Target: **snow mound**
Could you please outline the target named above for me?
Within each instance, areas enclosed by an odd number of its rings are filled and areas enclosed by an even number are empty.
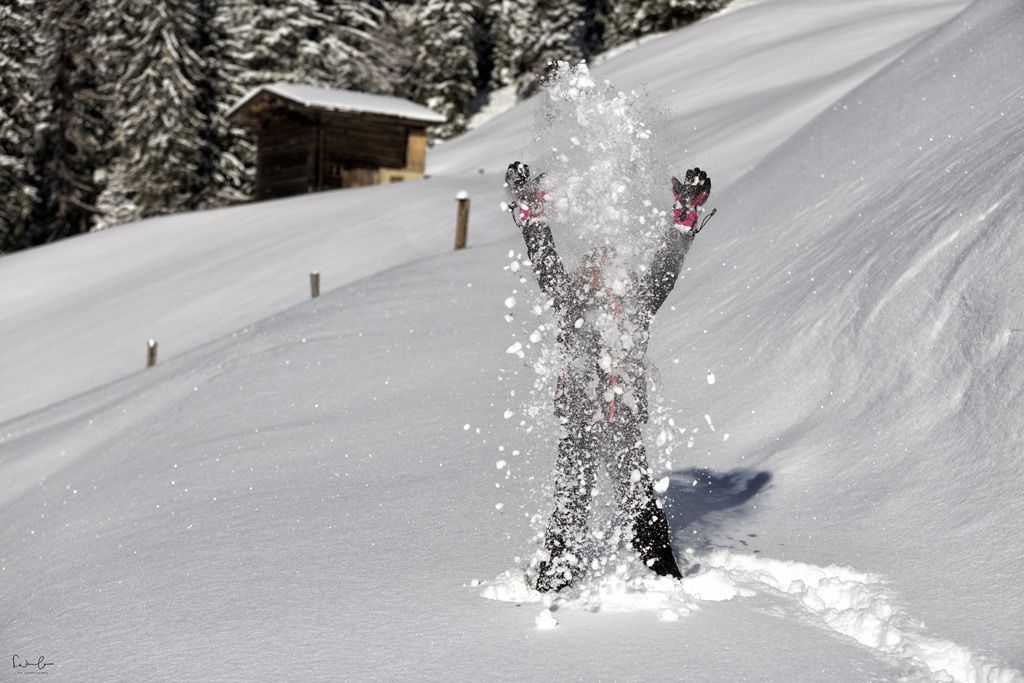
[[[537,629],[551,629],[558,623],[552,613],[562,609],[588,613],[656,612],[663,621],[674,621],[700,608],[700,603],[741,599],[772,598],[771,608],[783,610],[796,619],[807,619],[910,667],[914,674],[928,680],[973,683],[1011,683],[1024,680],[1022,672],[996,664],[960,645],[929,635],[923,624],[907,616],[899,606],[891,586],[879,576],[836,565],[822,566],[720,550],[691,558],[699,570],[680,581],[648,574],[625,579],[621,574],[608,574],[596,579],[585,579],[578,585],[557,595],[534,591],[524,571],[508,570],[492,581],[480,583],[479,594],[486,599],[514,603],[543,603],[546,607],[536,618]]]
[[[1024,680],[1024,673],[1003,667],[953,642],[942,640],[928,634],[923,625],[902,613],[889,586],[878,576],[835,565],[821,567],[804,563],[780,560],[722,551],[717,551],[699,559],[718,583],[733,586],[737,594],[771,593],[787,598],[785,608],[820,619],[830,629],[893,658],[905,661],[930,680],[941,681],[1008,683]]]

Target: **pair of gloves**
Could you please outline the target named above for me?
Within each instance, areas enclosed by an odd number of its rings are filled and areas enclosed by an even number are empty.
[[[698,213],[703,211],[711,191],[711,180],[705,171],[696,167],[687,171],[682,182],[675,177],[671,178],[672,189],[675,199],[673,210],[674,224],[681,230],[696,235],[711,216],[710,215],[698,226],[697,221]],[[513,205],[511,209],[514,213],[518,208],[519,214],[518,223],[525,223],[536,210],[543,198],[545,192],[538,184],[544,173],[531,177],[528,165],[518,161],[509,164],[506,174],[506,182]]]

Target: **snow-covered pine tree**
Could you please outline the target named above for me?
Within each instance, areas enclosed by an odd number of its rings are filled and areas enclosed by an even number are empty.
[[[108,129],[105,124],[97,74],[97,61],[92,41],[97,32],[92,4],[89,0],[46,0],[36,28],[40,59],[37,90],[41,104],[36,136],[34,167],[38,191],[32,217],[32,243],[37,244],[88,230],[92,222],[98,190],[95,174],[105,164]]]
[[[313,54],[308,55],[312,63],[306,69],[311,72],[317,67],[324,73],[325,83],[331,86],[389,95],[395,91],[395,81],[406,77],[406,73],[398,72],[393,47],[381,40],[391,22],[391,16],[384,4],[377,1],[319,0],[321,13],[328,17],[328,22],[318,37],[320,52],[317,60],[312,62]]]
[[[94,50],[98,80],[98,91],[103,104],[102,119],[110,129],[108,157],[105,164],[96,170],[96,179],[100,189],[96,202],[96,211],[92,219],[92,229],[101,228],[134,220],[140,213],[127,188],[123,161],[113,132],[123,115],[118,84],[133,56],[131,52],[134,46],[129,38],[135,30],[126,6],[130,0],[97,0],[93,7],[93,17],[91,23],[98,28],[89,45]]]
[[[643,34],[671,30],[695,21],[705,15],[723,8],[730,0],[653,0],[652,4],[647,9],[644,19],[641,23],[641,30]]]
[[[413,72],[418,48],[413,39],[418,34],[419,0],[400,0],[388,4],[386,18],[377,34],[381,43],[386,46],[388,74],[387,78],[394,94],[400,97],[412,98],[415,85],[411,76]]]
[[[135,202],[136,193],[130,184],[134,179],[131,172],[130,163],[124,156],[114,159],[103,173],[104,188],[97,198],[93,229],[99,230],[133,221],[144,215],[142,208]]]
[[[519,83],[519,78],[529,72],[529,54],[532,50],[535,39],[535,0],[501,0],[489,5],[488,10],[490,14],[490,41],[492,45],[492,60],[493,64],[489,84],[492,89]]]
[[[490,23],[493,48],[493,69],[490,75],[490,87],[495,88],[515,84],[518,95],[523,96],[531,93],[552,62],[560,60],[576,62],[591,55],[593,47],[589,42],[595,34],[594,20],[599,16],[597,0],[503,0],[491,8],[492,15]]]
[[[651,33],[668,31],[695,21],[704,15],[722,8],[727,4],[729,0],[622,0],[614,3],[609,18],[606,46],[611,47]]]
[[[644,5],[648,4],[654,0],[619,0],[612,3],[608,13],[604,36],[604,43],[606,47],[612,47],[623,44],[640,36],[640,18],[644,12]]]
[[[3,199],[0,203],[0,254],[31,245],[33,241],[30,219],[37,192],[33,161],[34,142],[34,129],[38,115],[38,103],[34,96],[38,73],[36,36],[32,20],[35,12],[40,11],[35,0],[0,0],[0,195]]]
[[[433,133],[439,137],[448,137],[464,129],[470,101],[475,97],[481,85],[478,64],[478,47],[482,39],[481,26],[483,10],[477,0],[422,0],[416,7],[413,17],[411,44],[415,46],[410,72],[410,97],[446,116],[448,122],[434,128]]]
[[[329,31],[330,15],[322,10],[319,0],[291,0],[285,3],[278,0],[247,0],[225,3],[220,13],[225,26],[229,27],[230,37],[237,45],[239,87],[242,92],[259,85],[275,82],[290,82],[328,85],[334,80],[324,67],[324,49],[320,42]]]
[[[530,56],[528,67],[531,72],[541,75],[545,73],[552,62],[561,61],[576,63],[583,59],[586,55],[584,36],[586,32],[585,20],[587,15],[587,3],[583,0],[536,0],[536,35],[535,48]]]
[[[226,113],[245,92],[241,75],[244,71],[244,47],[230,28],[231,8],[237,0],[194,0],[196,4],[196,29],[192,36],[191,47],[198,56],[200,65],[196,83],[196,107],[202,116],[201,141],[197,159],[198,168],[191,191],[193,208],[215,207],[242,201],[251,195],[253,183],[253,146],[245,130],[227,121]]]
[[[107,176],[107,186],[99,199],[105,213],[98,223],[100,227],[143,216],[181,211],[192,207],[205,131],[204,116],[196,84],[202,73],[202,62],[191,46],[196,28],[194,3],[171,0],[115,0],[122,8],[126,31],[123,49],[126,62],[113,90],[113,103],[118,113],[113,143],[116,156]]]
[[[218,0],[217,23],[225,28],[228,38],[232,43],[237,74],[242,92],[256,86],[279,81],[358,89],[370,92],[391,92],[393,83],[389,67],[389,47],[380,40],[380,33],[390,16],[384,4],[376,0],[245,0]]]

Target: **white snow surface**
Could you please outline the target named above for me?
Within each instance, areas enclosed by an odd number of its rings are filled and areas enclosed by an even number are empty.
[[[444,116],[422,105],[399,97],[295,83],[277,82],[255,87],[246,93],[227,113],[227,116],[240,109],[244,104],[263,91],[270,92],[288,100],[310,107],[336,111],[378,114],[427,123],[442,123],[447,120]]]
[[[239,329],[249,323],[310,299],[309,272],[319,271],[324,292],[426,256],[450,251],[454,236],[457,193],[466,189],[471,199],[470,243],[488,242],[508,233],[503,221],[480,219],[494,212],[504,193],[494,179],[481,176],[462,179],[436,178],[426,181],[323,193],[202,212],[151,219],[5,256],[0,266],[0,420],[23,414],[138,371],[144,364],[147,340],[158,340],[160,362]]]
[[[967,5],[967,0],[759,0],[732,4],[723,11],[683,30],[646,40],[619,56],[593,65],[594,80],[610,79],[620,89],[645,91],[668,110],[664,129],[654,133],[691,165],[715,167],[717,189],[746,172],[766,154],[845,93],[875,73],[942,22]],[[528,151],[541,99],[535,97],[440,147],[427,160],[432,174],[491,172],[503,173],[510,156]]]
[[[950,2],[761,2],[734,3],[728,11],[607,61],[595,73],[670,101],[681,145],[679,164],[710,168],[719,215],[693,245],[684,275],[655,323],[650,352],[680,431],[693,446],[674,453],[665,493],[676,553],[692,571],[684,581],[608,576],[559,597],[537,595],[522,580],[522,558],[533,552],[534,483],[551,475],[549,440],[504,418],[533,383],[513,326],[503,320],[534,294],[529,273],[502,270],[519,244],[499,206],[499,170],[515,148],[528,148],[529,102],[439,149],[434,178],[418,183],[330,193],[147,221],[0,258],[0,517],[0,643],[8,654],[53,661],[50,672],[70,680],[416,679],[582,679],[1024,681],[1022,401],[1024,104],[1024,6],[1018,2]],[[473,200],[469,250],[450,252],[456,191],[467,188]],[[161,341],[158,367],[139,372],[148,338]],[[308,271],[322,272],[324,295],[308,301]],[[706,74],[696,105],[687,87],[699,71]]]

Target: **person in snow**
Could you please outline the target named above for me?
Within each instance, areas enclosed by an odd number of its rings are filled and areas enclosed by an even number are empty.
[[[558,344],[563,366],[554,397],[555,412],[564,430],[558,446],[554,496],[556,505],[546,526],[543,561],[539,564],[536,588],[540,591],[557,591],[569,586],[586,571],[582,556],[597,468],[604,465],[614,483],[614,498],[624,523],[627,538],[643,563],[660,576],[682,577],[672,551],[667,520],[657,502],[640,430],[648,418],[646,352],[651,321],[673,288],[682,267],[683,260],[701,226],[696,219],[710,193],[711,179],[699,167],[687,171],[683,182],[671,178],[675,201],[672,225],[668,227],[648,269],[640,275],[616,271],[614,248],[606,246],[593,249],[573,272],[567,272],[555,246],[550,227],[544,216],[544,192],[525,164],[516,161],[508,167],[506,179],[513,216],[523,233],[529,258],[543,295],[549,300],[558,318]]]

